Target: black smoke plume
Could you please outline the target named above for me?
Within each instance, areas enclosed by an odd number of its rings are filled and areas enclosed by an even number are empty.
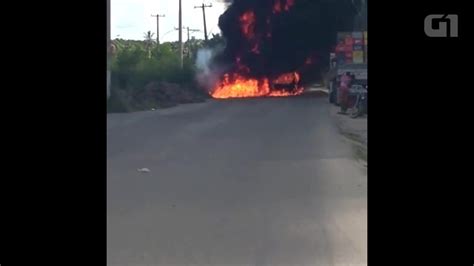
[[[228,9],[219,17],[219,26],[226,41],[225,49],[214,58],[212,66],[215,71],[222,73],[232,71],[251,78],[276,77],[281,74],[296,71],[301,73],[303,83],[311,82],[318,78],[319,71],[328,65],[330,51],[336,42],[337,31],[351,31],[356,13],[360,6],[360,0],[238,0],[231,1],[221,1],[229,4]],[[254,19],[249,27],[252,33],[250,38],[243,33],[242,26],[242,17],[249,12],[253,13],[250,20]],[[239,57],[240,63],[236,62]],[[245,66],[242,70],[241,64]]]

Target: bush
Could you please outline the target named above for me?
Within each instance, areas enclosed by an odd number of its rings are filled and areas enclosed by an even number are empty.
[[[161,106],[167,106],[165,98],[157,99],[139,98],[132,97],[143,92],[146,86],[153,82],[167,82],[174,85],[176,90],[185,90],[201,97],[203,93],[198,90],[194,80],[195,73],[194,64],[194,59],[186,57],[183,63],[183,69],[180,68],[179,54],[176,46],[172,43],[165,43],[160,45],[156,45],[149,50],[145,42],[139,42],[135,41],[133,42],[120,44],[117,53],[112,60],[111,73],[111,91],[113,92],[107,104],[107,110],[110,112],[125,112],[137,109],[146,109],[153,105],[158,101]],[[187,93],[177,94],[187,98],[186,102],[192,101]],[[173,102],[181,102],[174,98]]]
[[[140,47],[136,45],[126,47],[119,50],[117,54],[112,61],[112,87],[117,88],[126,89],[137,86],[141,87],[152,81],[167,81],[182,84],[193,82],[194,73],[194,60],[191,58],[185,58],[182,70],[180,67],[178,51],[177,53],[169,43],[167,43],[153,47],[151,51],[151,58],[148,58],[148,54],[144,47]]]
[[[110,113],[122,113],[132,111],[129,105],[129,102],[125,96],[125,92],[121,90],[115,90],[111,95],[107,102],[107,112]]]

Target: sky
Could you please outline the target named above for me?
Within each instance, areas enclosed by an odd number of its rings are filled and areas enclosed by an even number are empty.
[[[146,31],[150,31],[156,34],[156,17],[151,17],[157,13],[166,17],[160,17],[160,42],[174,41],[178,41],[178,31],[174,30],[178,25],[179,18],[178,15],[178,0],[111,0],[111,39],[117,38],[139,40],[143,40]],[[215,0],[208,0],[203,2],[202,0],[182,0],[183,15],[182,22],[184,27],[190,27],[190,29],[197,29],[201,32],[191,32],[190,35],[198,39],[204,39],[202,8],[193,8],[204,4],[212,4],[212,7],[206,9],[206,15],[208,35],[210,38],[212,33],[216,34],[220,32],[218,25],[218,18],[224,12],[226,8],[225,4]],[[187,33],[185,29],[183,32],[183,41],[187,40]]]

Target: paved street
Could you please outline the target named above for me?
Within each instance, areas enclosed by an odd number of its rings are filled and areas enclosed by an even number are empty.
[[[218,101],[212,100],[202,104],[184,105],[164,110],[126,114],[108,114],[107,151],[107,247],[108,265],[204,265],[208,266],[243,265],[265,266],[280,265],[288,266],[367,265],[367,170],[357,159],[352,142],[347,140],[340,134],[330,113],[330,107],[325,97],[280,98]],[[149,168],[149,173],[138,172],[138,168]]]

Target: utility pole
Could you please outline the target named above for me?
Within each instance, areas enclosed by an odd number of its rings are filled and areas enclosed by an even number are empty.
[[[156,17],[157,21],[157,28],[156,32],[157,36],[156,35],[157,41],[157,45],[159,45],[160,44],[159,35],[160,37],[159,32],[159,18],[161,17],[165,17],[165,15],[161,15],[157,14],[158,15],[151,15],[152,17]]]
[[[196,6],[193,8],[201,8],[203,13],[204,30],[205,39],[207,42],[208,38],[207,31],[206,16],[205,13],[205,8],[210,7],[212,7],[212,4],[206,5],[203,3],[202,6]]]
[[[174,30],[178,31],[181,29],[179,27],[175,27]],[[182,27],[182,30],[187,29],[186,27]]]
[[[182,33],[182,0],[179,0],[179,46],[180,60],[180,64],[181,70],[183,67],[183,50]]]
[[[189,27],[185,28],[187,29],[187,40],[189,43],[190,37],[190,32],[198,32],[201,30],[197,29],[190,29]]]
[[[187,47],[186,45],[187,53],[188,57],[190,54],[191,49],[189,41],[190,39],[190,32],[197,32],[201,30],[195,29],[191,29],[188,27],[182,27],[182,29],[186,29],[187,31]],[[175,27],[175,30],[179,30],[180,29]],[[183,53],[183,58],[184,56],[184,51]]]
[[[188,27],[186,27],[187,31],[187,56],[189,57],[193,56],[191,55],[192,51],[192,47],[190,46],[192,46],[190,42],[190,32],[198,32],[201,30],[195,29],[191,29]]]

